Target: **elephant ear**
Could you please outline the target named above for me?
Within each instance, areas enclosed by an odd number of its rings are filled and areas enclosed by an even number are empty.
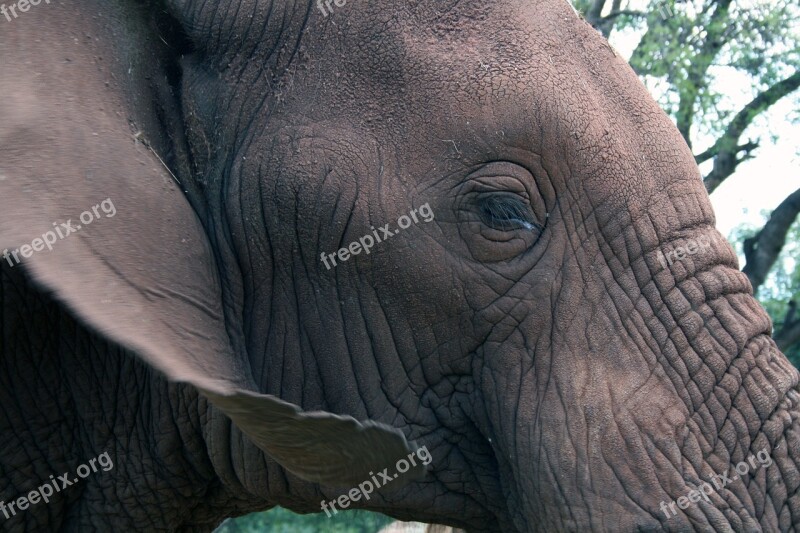
[[[352,486],[414,451],[401,432],[385,425],[322,412],[308,413],[275,397],[258,392],[245,357],[233,348],[224,320],[220,284],[212,248],[200,222],[183,192],[152,150],[136,140],[129,120],[154,127],[161,119],[146,105],[130,103],[142,95],[152,95],[151,81],[130,79],[132,98],[113,81],[137,69],[144,71],[151,57],[135,49],[115,74],[99,76],[96,56],[91,41],[79,43],[55,21],[46,39],[28,39],[30,57],[3,57],[19,47],[3,45],[10,34],[0,35],[0,59],[4,72],[0,79],[0,148],[0,251],[7,249],[4,268],[23,268],[38,286],[48,291],[86,325],[131,351],[172,380],[192,384],[229,418],[258,446],[289,471],[306,480],[334,486]],[[70,49],[70,61],[64,61],[61,51]],[[409,481],[422,473],[419,469],[404,479]]]

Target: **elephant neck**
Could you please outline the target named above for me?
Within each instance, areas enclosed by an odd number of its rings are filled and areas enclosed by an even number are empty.
[[[708,284],[702,301],[689,301],[692,309],[705,318],[706,324],[693,335],[686,335],[683,347],[678,345],[680,357],[670,360],[665,366],[682,395],[687,412],[685,428],[675,436],[684,458],[702,458],[683,470],[687,488],[697,488],[705,482],[714,483],[713,489],[735,513],[727,513],[718,505],[708,508],[710,522],[724,517],[737,530],[773,529],[777,523],[784,524],[784,516],[795,516],[800,500],[800,483],[785,476],[787,469],[796,471],[800,462],[800,444],[796,436],[800,430],[800,375],[778,348],[770,335],[771,325],[769,317],[753,296],[744,275],[736,271],[728,273],[729,292],[714,295],[721,287]],[[786,487],[776,491],[775,487],[782,484]],[[682,381],[681,372],[689,378]]]
[[[4,327],[0,334],[0,404],[4,410],[0,423],[0,466],[3,482],[0,488],[0,530],[53,529],[96,529],[107,519],[106,526],[127,529],[174,529],[188,525],[210,529],[225,517],[234,495],[219,483],[202,432],[208,406],[192,387],[167,381],[133,354],[88,329],[58,302],[32,284],[23,266],[0,266],[0,302]],[[248,499],[241,507],[250,509],[255,505]]]

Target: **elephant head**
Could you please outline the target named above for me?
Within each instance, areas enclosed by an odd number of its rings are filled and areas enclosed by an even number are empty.
[[[107,449],[116,466],[8,517],[8,524],[57,527],[208,528],[230,515],[281,505],[303,512],[357,507],[479,531],[793,530],[800,526],[800,393],[797,373],[770,338],[771,325],[725,239],[715,230],[713,214],[689,148],[623,60],[563,0],[361,1],[324,2],[76,0],[35,5],[0,27],[0,148],[0,249],[3,255],[1,369],[0,495],[6,503]]]

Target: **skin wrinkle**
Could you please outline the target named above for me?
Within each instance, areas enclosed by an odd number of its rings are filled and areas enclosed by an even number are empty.
[[[146,409],[130,403],[128,389],[145,390],[153,388],[153,381],[149,378],[139,377],[151,372],[138,362],[134,365],[137,371],[125,373],[130,379],[126,382],[120,382],[121,366],[115,368],[89,366],[93,358],[104,357],[109,363],[116,360],[129,365],[132,360],[129,356],[115,358],[109,356],[107,350],[99,348],[103,344],[93,338],[73,322],[64,320],[64,315],[55,311],[53,304],[45,303],[49,307],[40,306],[38,310],[26,305],[13,306],[14,298],[19,299],[20,303],[33,301],[20,291],[10,301],[7,294],[3,296],[4,304],[16,307],[25,314],[31,313],[52,322],[50,338],[62,338],[66,342],[49,343],[58,353],[54,353],[47,349],[31,353],[29,361],[34,362],[34,358],[53,357],[53,361],[59,362],[54,367],[62,365],[78,372],[73,372],[55,369],[62,378],[52,382],[61,385],[57,388],[50,386],[37,397],[36,403],[46,410],[48,401],[57,401],[55,411],[58,418],[74,417],[71,413],[77,413],[72,433],[76,443],[92,443],[83,452],[81,444],[74,444],[66,458],[69,464],[63,464],[63,458],[57,458],[47,454],[54,461],[49,463],[44,471],[38,471],[36,477],[46,479],[48,473],[70,472],[81,459],[95,455],[98,449],[105,449],[112,452],[116,469],[124,474],[126,468],[120,461],[114,448],[108,448],[107,438],[109,427],[117,424],[117,414],[134,408],[135,418],[138,422],[135,434],[130,436],[134,444],[148,433],[146,429],[151,428],[158,432],[160,428],[153,419],[147,420],[148,413]],[[96,478],[92,476],[76,486],[66,495],[72,503],[85,499],[84,503],[75,507],[75,512],[70,519],[63,522],[63,526],[76,525],[87,519],[91,514],[86,502],[96,501],[99,494],[94,488],[96,483],[110,484],[113,478]],[[76,396],[69,391],[79,391],[86,388],[79,383],[83,381],[94,381],[111,379],[115,383],[125,383],[117,389],[111,398],[85,398],[80,402],[90,404],[81,406],[75,403]],[[37,457],[47,451],[37,445],[47,443],[39,439],[34,439],[31,446],[21,446],[17,449],[27,450],[28,455],[24,460],[26,464],[40,464]],[[124,445],[126,456],[130,458],[143,457],[149,447]],[[139,497],[136,492],[126,491],[131,503],[141,502],[144,506],[153,496]],[[172,476],[164,476],[167,480],[168,486],[172,486],[184,475],[175,469],[171,469]],[[161,403],[171,397],[158,390],[152,390],[154,404]],[[88,406],[92,405],[109,404],[116,407],[116,411],[107,413]],[[90,357],[82,359],[79,364],[71,365],[76,354],[84,350]],[[59,522],[41,521],[40,515],[35,522],[43,526],[55,527]],[[26,478],[25,485],[30,485],[30,478],[36,479],[27,469],[19,472]],[[14,398],[23,398],[25,394],[22,390],[15,390]],[[174,419],[165,420],[167,427],[177,427]],[[3,480],[13,479],[14,475],[6,470]],[[156,458],[154,464],[161,468],[167,465]],[[50,365],[42,364],[38,366],[45,372]],[[65,428],[63,424],[54,421],[55,427]],[[172,459],[169,464],[173,468],[179,465]],[[40,387],[27,387],[28,393]],[[61,398],[51,397],[57,390]],[[7,439],[11,437],[11,432],[3,432]],[[6,330],[5,339],[13,339]],[[18,493],[28,492],[19,486]],[[22,330],[16,334],[26,335],[26,331]],[[186,441],[194,451],[197,447]],[[52,505],[59,506],[59,500],[55,500]],[[100,396],[110,391],[99,391]],[[113,417],[107,423],[105,416]],[[38,419],[47,421],[48,417],[41,417]],[[19,438],[25,438],[25,434],[19,434]],[[45,378],[44,372],[38,379]],[[111,376],[105,372],[115,372]],[[50,352],[52,356],[43,356]],[[9,407],[11,403],[4,403]],[[48,337],[40,337],[44,340]]]
[[[269,23],[265,23],[261,25],[261,31],[258,37],[254,40],[252,45],[244,54],[245,57],[251,57],[256,53],[260,43],[264,42],[267,39]],[[254,3],[253,6],[253,12],[250,24],[248,24],[248,29],[245,35],[245,41],[254,21],[255,23],[258,4]],[[265,18],[266,22],[272,20],[273,8],[275,4],[274,2],[270,2]],[[245,73],[247,64],[244,61],[239,71],[235,77],[235,79],[242,79]],[[263,67],[256,77],[256,80],[259,80],[264,71]],[[267,53],[268,57],[274,55],[274,48]],[[280,40],[279,38],[276,42]]]
[[[724,267],[707,268],[734,255],[722,246],[657,273],[653,251],[703,230],[710,212],[689,153],[627,67],[563,4],[460,0],[451,14],[431,23],[425,6],[365,4],[324,20],[311,3],[248,21],[257,4],[218,12],[218,5],[187,5],[198,50],[220,73],[218,86],[190,85],[181,95],[199,108],[211,107],[203,90],[216,92],[220,115],[203,108],[198,118],[215,137],[216,158],[205,163],[210,219],[203,221],[212,237],[222,272],[229,332],[237,351],[250,360],[259,390],[342,413],[367,414],[405,430],[435,451],[433,478],[363,504],[397,515],[471,525],[476,530],[634,530],[656,522],[674,530],[708,527],[708,510],[696,506],[668,521],[658,509],[658,499],[682,496],[703,465],[723,469],[762,437],[752,418],[771,409],[798,377],[776,364],[773,372],[784,377],[767,396],[760,380],[774,347],[762,336],[764,313],[745,301],[742,279]],[[516,256],[488,263],[475,259],[474,245],[501,254],[478,233],[459,233],[450,186],[487,161],[506,161],[534,173],[550,217],[542,240]],[[218,505],[238,494],[238,512],[283,503],[299,512],[316,510],[324,489],[298,480],[258,452],[237,429],[216,420],[208,463],[223,472]],[[437,221],[403,233],[327,273],[318,266],[319,253],[348,234],[366,234],[371,220],[391,221],[420,200],[429,201]],[[420,393],[446,389],[451,374],[463,376],[460,409],[421,407]],[[762,517],[745,485],[721,495],[731,502],[734,527]],[[717,391],[730,396],[721,431],[705,413]],[[148,522],[180,523],[173,510],[158,507]],[[308,128],[338,142],[328,151],[305,135]],[[654,360],[663,368],[647,394],[636,395],[654,374]],[[260,22],[262,36],[277,34],[272,42],[250,43]],[[657,442],[659,462],[651,461],[648,441]],[[190,143],[207,151],[206,140],[193,133]],[[187,60],[185,79],[198,79],[193,65]],[[147,441],[132,439],[131,446],[144,453]],[[381,384],[358,383],[377,375]]]
[[[242,307],[242,319],[245,316],[252,316],[254,307],[253,300],[249,295],[255,293],[254,286],[251,280],[245,278],[244,289],[245,298]],[[253,254],[246,248],[241,248],[238,250],[241,257],[238,268],[242,271],[252,271],[256,269],[253,263]],[[243,168],[239,167],[233,171],[237,174],[237,179],[232,182],[238,184],[238,192],[230,197],[239,201],[239,211],[244,202],[242,201],[244,197],[243,190],[246,181],[242,178]],[[251,227],[250,225],[243,225],[241,230],[246,240],[251,240],[249,237]],[[245,333],[250,339],[249,331],[246,328]],[[258,365],[254,361],[250,365]],[[260,166],[258,175],[260,175]]]

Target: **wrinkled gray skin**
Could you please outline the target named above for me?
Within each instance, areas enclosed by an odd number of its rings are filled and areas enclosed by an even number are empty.
[[[691,152],[621,58],[563,1],[474,0],[393,2],[353,0],[324,17],[313,3],[170,1],[165,7],[119,0],[73,0],[33,6],[10,22],[0,19],[0,248],[16,248],[110,197],[117,211],[10,268],[4,260],[0,288],[0,496],[6,503],[107,450],[115,464],[9,519],[0,515],[0,529],[210,529],[225,517],[280,505],[308,513],[411,448],[425,445],[434,457],[427,472],[353,504],[402,518],[444,523],[477,531],[759,531],[797,531],[800,527],[800,416],[798,375],[769,337],[771,326],[715,222]],[[417,224],[328,271],[319,259],[428,202],[436,220]],[[773,459],[668,519],[658,504],[678,499],[762,449]],[[711,244],[664,269],[657,255],[702,237]],[[161,156],[181,183],[179,188],[153,153]]]

